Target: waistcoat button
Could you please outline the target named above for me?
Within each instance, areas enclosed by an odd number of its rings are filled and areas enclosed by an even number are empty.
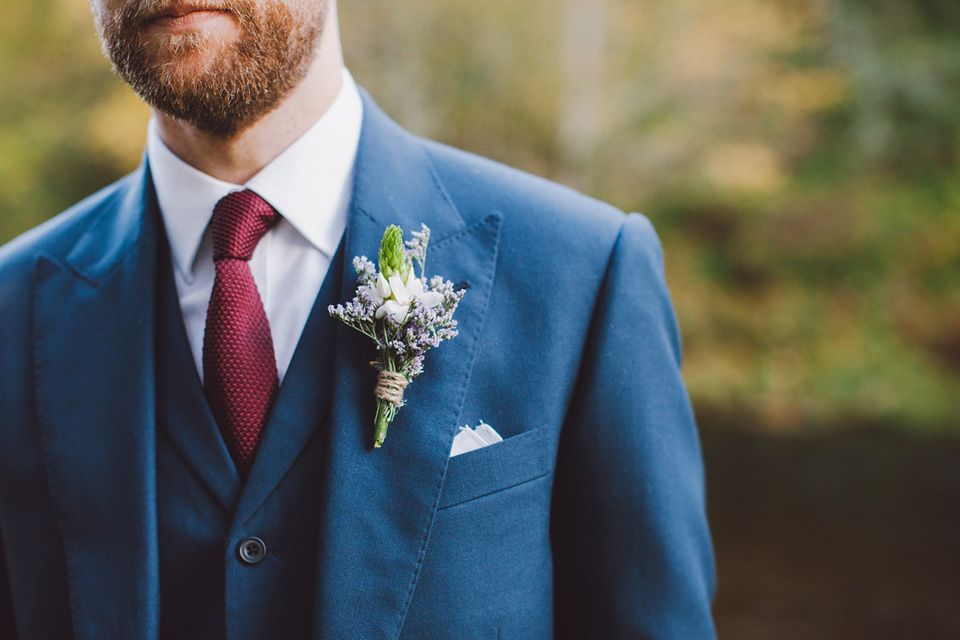
[[[254,537],[249,537],[242,540],[238,546],[238,552],[240,559],[244,564],[251,565],[255,565],[261,562],[266,557],[266,545],[260,538]]]

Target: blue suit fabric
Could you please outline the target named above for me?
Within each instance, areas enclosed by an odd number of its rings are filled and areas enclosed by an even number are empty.
[[[621,212],[552,183],[408,134],[382,114],[364,93],[364,116],[347,229],[278,397],[248,481],[241,485],[205,404],[179,319],[164,238],[146,165],[0,250],[0,638],[41,639],[275,638],[374,639],[715,638],[709,610],[714,589],[713,559],[704,506],[704,480],[696,427],[680,374],[680,339],[665,283],[659,241],[646,217]],[[424,373],[412,383],[383,448],[372,449],[374,352],[371,340],[330,319],[326,303],[351,298],[357,282],[349,259],[375,255],[383,229],[391,223],[415,231],[423,222],[432,230],[426,270],[467,288],[456,316],[461,334],[427,354]],[[456,428],[484,420],[505,437],[503,442],[449,459]],[[253,567],[241,563],[235,546],[248,535],[267,541],[268,558]]]

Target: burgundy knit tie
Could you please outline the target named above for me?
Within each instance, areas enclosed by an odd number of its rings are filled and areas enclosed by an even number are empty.
[[[271,332],[263,305],[248,263],[255,247],[265,233],[279,221],[280,215],[254,191],[245,190],[227,195],[215,205],[211,225],[216,275],[207,315],[203,346],[204,388],[214,416],[230,453],[242,478],[248,475],[279,385]]]

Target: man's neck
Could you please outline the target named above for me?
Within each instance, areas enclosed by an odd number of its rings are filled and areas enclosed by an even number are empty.
[[[340,48],[335,12],[328,21],[315,58],[307,75],[277,107],[251,126],[233,137],[225,138],[202,131],[190,124],[154,110],[159,136],[170,150],[185,162],[215,178],[235,184],[244,184],[311,127],[333,103],[341,88],[343,60]]]

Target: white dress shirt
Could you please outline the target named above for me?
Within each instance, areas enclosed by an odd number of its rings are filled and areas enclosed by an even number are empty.
[[[272,205],[284,218],[260,240],[249,263],[270,324],[279,377],[282,381],[346,225],[347,211],[352,191],[353,169],[362,121],[362,100],[351,76],[344,68],[342,88],[322,118],[243,186],[220,181],[189,165],[172,153],[160,138],[154,120],[148,126],[147,157],[172,254],[175,280],[188,339],[197,368],[203,380],[202,349],[207,309],[215,277],[209,224],[215,204],[227,193],[250,188]]]

